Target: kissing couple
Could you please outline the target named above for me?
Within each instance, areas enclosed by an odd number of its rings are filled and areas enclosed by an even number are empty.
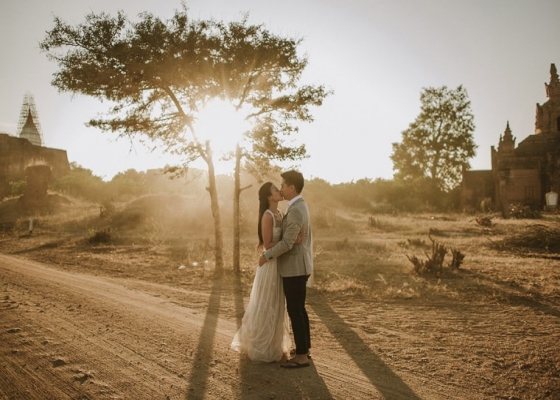
[[[310,351],[311,346],[309,320],[305,305],[307,282],[313,270],[313,240],[308,206],[301,195],[304,184],[304,177],[299,171],[291,170],[281,174],[282,180],[280,189],[270,182],[264,183],[259,190],[259,209],[258,232],[259,244],[263,249],[255,275],[248,305],[239,328],[231,344],[231,349],[247,354],[252,361],[269,362],[282,361],[287,354],[287,359],[279,365],[284,368],[294,368],[309,367]],[[285,216],[278,208],[278,203],[283,200],[288,200]],[[296,349],[290,352],[292,343],[289,332],[290,322]]]

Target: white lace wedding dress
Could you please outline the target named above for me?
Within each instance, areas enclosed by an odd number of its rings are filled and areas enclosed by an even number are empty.
[[[292,343],[289,331],[289,321],[285,307],[282,279],[277,270],[277,260],[273,259],[257,268],[247,308],[243,317],[241,326],[235,335],[231,344],[231,349],[246,354],[252,361],[271,362],[280,360],[284,354],[288,354]],[[273,232],[273,242],[279,241],[281,236],[281,226],[277,227],[273,216],[274,225]],[[273,213],[268,209],[266,212]]]

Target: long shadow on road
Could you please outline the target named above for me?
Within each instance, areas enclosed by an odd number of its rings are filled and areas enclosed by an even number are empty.
[[[202,327],[200,335],[199,344],[193,360],[192,371],[188,381],[186,399],[199,399],[203,398],[207,388],[209,374],[210,372],[209,367],[212,360],[213,346],[217,329],[218,317],[218,311],[220,306],[222,293],[223,284],[222,279],[214,279],[207,312]]]
[[[326,327],[339,342],[346,352],[360,369],[365,376],[382,395],[386,399],[421,399],[418,395],[373,352],[371,349],[332,308],[324,297],[319,294],[315,293],[311,296],[308,296],[308,304]]]

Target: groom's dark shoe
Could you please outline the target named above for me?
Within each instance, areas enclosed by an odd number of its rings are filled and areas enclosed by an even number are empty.
[[[305,354],[299,354],[289,359],[285,362],[281,364],[281,367],[286,368],[298,368],[307,367],[310,365],[309,360],[310,362],[309,357]]]
[[[295,360],[297,359],[293,358],[280,365],[283,368],[291,369],[298,368],[309,367],[310,365],[309,361],[305,362],[300,362]]]
[[[296,352],[295,349],[292,349],[290,352],[290,357],[292,357],[292,358],[296,356]],[[307,356],[310,360],[312,357],[311,358],[311,353],[309,352],[308,351]]]

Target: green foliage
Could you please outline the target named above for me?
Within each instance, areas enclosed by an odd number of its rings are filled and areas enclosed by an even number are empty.
[[[11,195],[14,196],[19,196],[23,194],[24,193],[27,182],[24,180],[21,180],[17,181],[9,182],[9,184],[11,191]]]
[[[103,181],[101,177],[94,175],[92,171],[81,166],[74,162],[70,166],[70,172],[65,176],[52,183],[52,189],[61,193],[89,200],[95,202],[101,202],[109,197],[109,189],[107,183]]]
[[[333,186],[333,192],[342,203],[350,207],[357,208],[366,209],[370,206],[371,202],[377,200],[379,193],[376,186],[371,179],[361,179],[355,182],[339,184]]]
[[[456,204],[453,193],[440,193],[440,198],[432,201],[442,206],[427,205],[423,196],[422,185],[400,181],[377,179],[373,181],[365,179],[354,182],[333,185],[321,179],[315,178],[305,183],[305,197],[311,203],[318,204],[312,210],[315,223],[318,227],[329,228],[340,228],[347,225],[343,218],[334,211],[341,206],[372,214],[394,214],[400,212],[446,211],[454,209]],[[115,205],[110,203],[128,201],[152,194],[161,194],[205,197],[207,190],[202,171],[192,169],[187,175],[176,177],[170,174],[138,172],[132,169],[116,175],[111,181],[107,182],[96,176],[91,171],[73,163],[70,174],[52,184],[51,190],[99,203],[105,210],[105,216],[109,216]],[[227,194],[233,191],[233,182],[230,176],[218,175],[215,182],[223,194],[220,198],[220,202],[224,202]],[[252,204],[248,205],[244,196],[242,214],[252,222]],[[204,200],[201,205],[201,212],[206,206]],[[244,176],[244,181],[250,181],[250,176]]]
[[[416,181],[407,182],[399,180],[377,180],[377,195],[372,199],[371,210],[373,212],[377,209],[383,209],[382,205],[394,210],[410,212],[424,211],[424,206],[425,200],[423,194],[424,187]]]
[[[254,163],[264,158],[295,159],[305,155],[304,146],[294,148],[284,145],[283,137],[298,132],[297,121],[312,121],[309,106],[319,106],[329,93],[323,86],[298,85],[308,60],[298,55],[296,50],[302,40],[275,36],[262,25],[249,25],[246,19],[227,23],[214,20],[196,20],[188,18],[186,6],[165,21],[147,12],[140,14],[138,22],[130,21],[121,11],[114,17],[104,13],[87,15],[83,24],[72,26],[55,17],[55,25],[40,44],[40,48],[47,53],[48,58],[57,62],[60,69],[54,74],[53,85],[62,91],[84,94],[116,103],[105,118],[93,119],[89,124],[107,131],[117,132],[122,136],[139,136],[161,143],[166,151],[183,155],[187,163],[199,157],[211,164],[212,156],[210,144],[200,139],[194,128],[196,118],[211,99],[228,100],[239,111],[245,110],[244,115],[253,128],[245,135],[252,145],[251,152]]]
[[[136,197],[147,194],[148,189],[146,179],[146,174],[130,168],[129,170],[119,173],[113,177],[109,184],[113,192],[114,197],[119,198],[123,196],[127,196]]]
[[[508,216],[513,218],[520,219],[537,219],[541,218],[541,213],[537,210],[532,208],[531,206],[519,204],[510,204],[508,208]]]
[[[319,201],[321,205],[329,204],[332,208],[342,204],[346,207],[374,214],[392,214],[399,212],[450,211],[458,209],[460,205],[460,188],[447,192],[431,187],[424,179],[418,179],[407,182],[401,180],[369,179],[363,179],[353,182],[332,185],[323,180],[315,178],[305,184],[305,196],[311,202]]]
[[[429,189],[446,192],[456,187],[461,181],[463,172],[470,167],[469,160],[475,155],[476,145],[473,138],[474,127],[474,117],[470,108],[470,102],[466,91],[461,85],[454,90],[450,90],[445,86],[438,88],[424,88],[420,96],[421,110],[419,115],[402,134],[402,142],[393,144],[393,152],[391,156],[394,166],[396,178],[407,182],[419,179],[429,184]]]

